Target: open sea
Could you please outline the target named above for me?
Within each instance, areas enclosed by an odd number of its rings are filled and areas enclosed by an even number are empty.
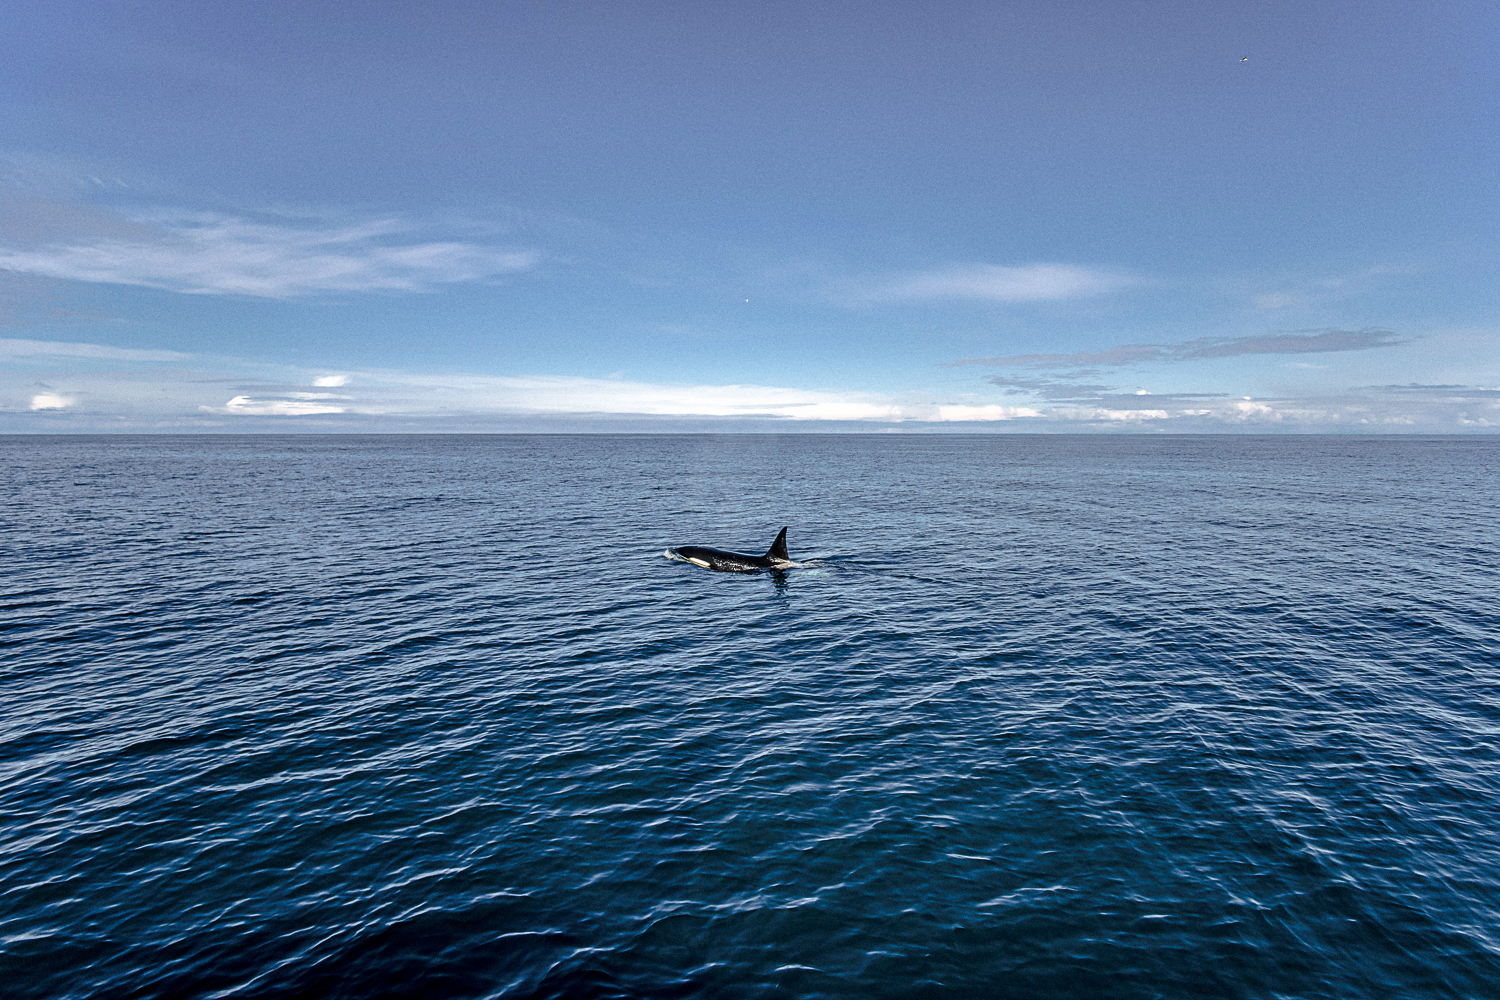
[[[1029,436],[484,436],[0,437],[0,996],[29,998],[1339,998],[1496,998],[1500,981],[1500,438]],[[716,574],[664,555],[687,542],[762,553],[785,524],[795,566],[782,573]]]

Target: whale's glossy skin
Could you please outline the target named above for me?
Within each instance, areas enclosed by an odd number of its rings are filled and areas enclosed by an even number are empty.
[[[765,569],[778,569],[793,565],[787,554],[786,541],[787,528],[783,527],[766,555],[759,556],[700,546],[680,546],[671,550],[676,556],[701,567],[723,572],[752,572]]]

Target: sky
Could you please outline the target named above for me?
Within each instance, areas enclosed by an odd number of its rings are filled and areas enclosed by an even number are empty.
[[[0,432],[533,431],[1253,432],[1482,433],[1500,430],[1500,7],[1484,2],[953,2],[367,3],[269,0],[255,4],[17,0],[0,32]]]

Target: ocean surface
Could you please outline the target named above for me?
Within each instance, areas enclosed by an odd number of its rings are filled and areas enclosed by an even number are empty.
[[[1500,438],[782,436],[0,437],[0,993],[9,998],[926,998],[1496,998],[1500,981]],[[781,573],[716,574],[665,556],[685,542],[761,553],[785,524],[795,567]]]

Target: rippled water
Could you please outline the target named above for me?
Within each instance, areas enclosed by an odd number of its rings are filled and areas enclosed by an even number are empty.
[[[0,663],[0,988],[9,997],[1494,997],[1500,987],[1500,534],[1495,525],[1500,439],[1028,437],[299,437],[1,438],[4,653]],[[799,566],[781,574],[716,574],[663,557],[682,542],[762,552],[783,524]]]

